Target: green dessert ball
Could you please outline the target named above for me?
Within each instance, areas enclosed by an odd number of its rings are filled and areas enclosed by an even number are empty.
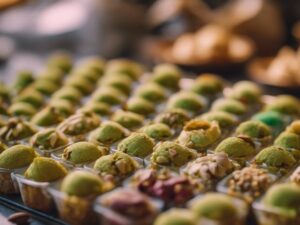
[[[296,134],[287,132],[283,132],[278,136],[274,142],[274,144],[283,148],[290,149],[296,149],[300,150],[300,136]]]
[[[76,104],[80,101],[82,97],[82,93],[77,89],[73,87],[69,86],[64,86],[53,94],[52,97],[53,100],[60,99],[62,99],[70,101],[72,103]]]
[[[32,147],[27,146],[23,145],[15,145],[15,146],[8,148],[0,154],[0,168],[11,169],[15,169],[25,167],[29,165],[37,155]]]
[[[95,163],[93,168],[101,175],[103,176],[110,175],[114,177],[116,176],[118,177],[122,177],[127,176],[133,173],[139,166],[137,162],[130,156],[122,152],[117,151],[113,154],[100,157]]]
[[[218,221],[234,221],[234,219],[238,217],[238,211],[234,203],[234,199],[231,197],[224,194],[216,193],[210,193],[203,196],[203,197],[198,200],[194,201],[191,206],[191,209],[198,218],[205,218]]]
[[[97,115],[104,116],[110,115],[112,113],[111,106],[112,105],[106,104],[108,103],[93,101],[89,101],[83,108],[84,110],[91,111],[97,114]]]
[[[88,142],[77,142],[65,148],[63,153],[62,158],[66,160],[76,164],[80,164],[89,162],[97,160],[100,157],[104,155],[108,154],[108,148],[107,148],[103,146],[99,146],[95,144]]]
[[[173,208],[173,209],[167,211],[160,214],[157,218],[154,223],[154,225],[197,225],[197,220],[195,215],[190,211],[186,209]]]
[[[165,124],[161,123],[155,123],[153,124],[147,125],[141,128],[140,131],[146,134],[150,137],[157,141],[164,140],[169,138],[172,136],[172,132],[170,128],[170,127]]]
[[[124,100],[125,97],[123,93],[117,89],[116,88],[107,86],[108,87],[100,87],[93,93],[92,97],[93,101],[101,102],[106,103],[110,105],[114,105],[121,104]]]
[[[243,135],[248,136],[251,138],[258,138],[258,139],[267,137],[271,135],[271,131],[269,127],[263,123],[259,121],[254,121],[247,121],[240,124],[236,129],[236,134],[239,135]]]
[[[300,202],[300,189],[298,185],[288,183],[285,183],[281,184],[276,184],[271,187],[267,192],[262,200],[264,204],[265,205],[274,209],[283,216],[295,218],[298,214],[299,216]]]
[[[0,82],[0,99],[4,100],[5,101],[9,100],[10,96],[10,92],[7,86],[1,81]]]
[[[111,86],[117,89],[126,95],[129,95],[131,91],[132,80],[128,77],[124,76],[122,77],[111,75],[107,75],[109,76],[105,76],[103,79],[99,80],[100,87],[101,86]]]
[[[185,125],[183,130],[180,134],[178,138],[178,143],[189,148],[195,149],[199,151],[203,151],[204,150],[208,147],[213,144],[219,139],[221,135],[221,131],[219,126],[218,123],[214,122],[210,122],[202,120],[191,120]]]
[[[49,150],[56,149],[60,147],[66,146],[69,142],[68,138],[61,132],[57,130],[54,128],[47,128],[49,129],[45,129],[38,132],[31,138],[30,142],[32,146],[42,150]]]
[[[144,117],[141,115],[131,112],[129,112],[120,110],[116,112],[115,112],[112,117],[111,119],[116,122],[120,124],[124,127],[130,130],[133,130],[141,126],[143,126],[142,125],[144,121]]]
[[[59,89],[59,85],[58,85],[55,83],[48,80],[37,79],[33,84],[32,84],[35,89],[41,93],[48,96],[52,94]]]
[[[31,118],[35,113],[36,115],[37,109],[35,107],[28,103],[24,102],[15,102],[17,103],[13,103],[8,109],[8,113],[11,115],[16,116],[23,116],[27,118]]]
[[[151,102],[142,98],[138,97],[131,97],[127,102],[125,107],[126,107],[127,110],[135,113],[144,115],[148,115],[155,112],[155,105]]]
[[[38,126],[45,127],[51,126],[54,125],[59,124],[64,118],[61,114],[56,108],[50,106],[46,107],[37,113],[33,117],[30,122]]]
[[[33,75],[32,71],[29,71],[26,70],[18,72],[17,77],[13,85],[13,87],[17,94],[18,93],[19,93],[27,87],[34,82],[35,79]]]
[[[190,90],[200,95],[211,97],[212,96],[214,97],[222,92],[225,85],[224,86],[224,82],[221,77],[218,76],[214,74],[201,74],[195,81]]]
[[[153,72],[152,81],[168,89],[175,90],[177,90],[179,87],[179,82],[182,76],[182,73],[179,68],[174,65],[170,64],[161,64],[154,67]]]
[[[300,120],[297,120],[293,122],[287,127],[286,132],[293,133],[299,135],[300,135]]]
[[[80,65],[80,67],[86,68],[92,71],[98,75],[99,76],[101,76],[103,74],[105,66],[105,62],[102,58],[95,56],[85,59]]]
[[[79,111],[75,114],[69,117],[61,123],[58,127],[59,130],[68,135],[73,136],[84,134],[85,134],[93,130],[99,126],[101,122],[100,118],[94,113],[93,112],[81,110],[82,111]]]
[[[222,111],[226,112],[239,116],[243,115],[247,112],[247,108],[245,105],[238,101],[233,99],[219,99],[214,102],[211,108],[213,112],[214,111]]]
[[[184,110],[180,109],[171,109],[161,113],[156,116],[154,121],[157,123],[163,123],[167,125],[171,128],[177,130],[183,129],[182,128],[186,122],[190,120],[188,113]]]
[[[261,151],[255,156],[255,163],[260,165],[263,164],[269,167],[274,167],[279,169],[283,167],[284,168],[289,168],[293,166],[296,162],[296,161],[292,154],[288,151],[280,147],[276,146],[272,146],[265,148]]]
[[[62,82],[64,77],[64,73],[61,69],[57,68],[47,68],[46,70],[41,73],[38,77],[38,79],[46,81],[49,81],[54,83],[58,85],[60,85]]]
[[[13,100],[13,102],[25,102],[30,104],[36,108],[38,108],[44,104],[44,99],[42,94],[36,90],[31,88],[28,88],[23,91],[16,97]]]
[[[266,106],[265,110],[268,111],[273,111],[281,113],[284,115],[299,115],[300,113],[300,103],[298,99],[292,96],[286,95],[279,95],[281,96],[277,96],[273,102]]]
[[[151,158],[151,162],[158,165],[176,167],[180,167],[182,166],[191,160],[197,157],[197,153],[194,151],[181,145],[174,142],[168,141],[160,143],[159,144],[155,146],[154,151],[152,154]]]
[[[68,174],[64,179],[61,185],[61,191],[69,195],[74,196],[81,197],[96,196],[100,194],[104,191],[103,187],[104,185],[102,179],[98,176],[90,172],[86,171],[81,171],[77,170],[79,171],[74,171]]]
[[[1,153],[8,148],[7,147],[4,143],[3,143],[0,141],[0,153]]]
[[[248,81],[242,81],[238,82],[233,86],[231,91],[229,95],[229,97],[237,100],[242,102],[246,104],[250,104],[259,103],[261,99],[262,95],[262,91],[260,87],[256,84],[252,82]]]
[[[50,68],[57,68],[61,69],[61,70],[65,72],[63,73],[67,73],[71,70],[72,66],[72,60],[70,56],[67,53],[63,52],[57,52],[59,53],[54,53],[54,54],[50,56],[47,62],[47,67]]]
[[[281,131],[284,127],[285,126],[285,122],[283,117],[281,113],[270,111],[268,112],[262,112],[254,115],[252,119],[260,121],[264,123],[273,129],[275,133],[277,133]]]
[[[129,131],[121,125],[118,123],[112,121],[108,121],[106,122],[105,122],[98,128],[92,132],[89,136],[89,140],[91,141],[105,145],[109,145],[122,139],[129,135]]]
[[[143,68],[137,63],[131,60],[125,59],[113,59],[115,60],[110,60],[107,64],[106,70],[106,74],[122,74],[127,76],[133,80],[137,80],[143,73]]]
[[[229,157],[234,158],[247,157],[255,155],[256,152],[255,149],[253,142],[249,139],[245,137],[230,137],[225,139],[216,147],[215,152],[222,152],[226,153]]]
[[[53,109],[59,114],[63,117],[65,118],[75,113],[75,107],[70,101],[63,99],[57,99],[55,100],[51,100],[48,105],[48,108],[52,110]]]
[[[155,83],[148,83],[142,85],[136,90],[135,95],[149,101],[154,102],[160,102],[166,98],[166,94],[164,89],[160,86]]]
[[[98,83],[97,82],[100,77],[95,71],[90,69],[91,68],[83,67],[79,67],[70,74],[71,77],[75,78],[75,77],[79,79],[84,79],[88,81],[92,84]]]
[[[25,172],[24,176],[25,178],[39,182],[51,182],[56,181],[66,176],[67,174],[67,170],[57,161],[53,159],[45,157],[36,157],[30,165]]]
[[[89,81],[86,79],[82,77],[74,76],[70,76],[67,80],[65,84],[66,86],[70,86],[75,88],[80,91],[83,95],[87,95],[91,93],[94,90],[95,84],[93,84]]]
[[[199,96],[196,94],[192,92],[187,92],[183,91],[173,95],[169,100],[167,106],[168,109],[181,109],[186,110],[186,111],[191,113],[196,114],[200,113],[203,108],[205,107],[205,103],[203,99]]]
[[[118,145],[117,150],[129,154],[129,155],[141,158],[145,158],[147,156],[152,153],[154,147],[154,143],[152,139],[147,136],[146,134],[140,133],[132,133],[131,135],[121,141]]]
[[[5,126],[3,126],[0,130],[0,139],[1,139],[6,142],[14,141],[23,139],[27,138],[31,136],[35,133],[37,132],[37,130],[32,124],[25,121],[19,118],[10,118]]]
[[[206,120],[210,122],[215,121],[218,123],[222,130],[223,129],[229,129],[235,126],[238,122],[238,120],[233,114],[221,111],[210,111],[212,112],[205,113],[198,117],[197,118],[204,120]]]

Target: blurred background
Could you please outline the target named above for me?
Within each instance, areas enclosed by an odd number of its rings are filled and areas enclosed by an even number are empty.
[[[71,53],[74,57],[78,58],[88,55],[100,55],[106,58],[125,57],[136,59],[149,65],[159,62],[168,62],[177,64],[194,73],[207,72],[216,72],[239,80],[247,74],[253,79],[267,85],[294,89],[300,85],[300,57],[297,51],[300,39],[300,1],[289,0],[173,0],[72,0],[0,0],[0,55],[2,79],[9,79],[17,71],[23,69],[39,70],[45,57],[57,50],[65,50]]]

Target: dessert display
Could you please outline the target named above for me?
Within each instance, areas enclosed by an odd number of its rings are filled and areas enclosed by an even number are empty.
[[[182,166],[191,160],[197,157],[197,153],[193,150],[179,144],[170,141],[167,141],[159,143],[154,147],[154,150],[151,157],[151,163],[155,165],[171,167],[180,167]]]
[[[182,131],[179,135],[177,140],[179,144],[196,150],[199,152],[203,152],[203,151],[207,150],[208,147],[215,143],[219,139],[221,135],[221,131],[219,126],[218,123],[214,122],[210,122],[202,120],[192,120],[188,122],[187,122]]]
[[[153,149],[155,144],[153,140],[147,135],[143,133],[139,133],[135,132],[137,133],[132,133],[127,137],[120,142],[117,147],[117,150],[128,154],[135,157],[144,158],[153,152]]]
[[[149,196],[157,198],[164,202],[165,206],[182,205],[194,196],[198,191],[192,183],[187,177],[178,175],[174,173],[167,169],[160,170],[150,169],[141,169],[136,172],[131,178],[129,182],[129,187],[135,188],[143,193],[147,194]]]

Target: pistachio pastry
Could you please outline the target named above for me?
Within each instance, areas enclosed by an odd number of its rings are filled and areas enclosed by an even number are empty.
[[[140,131],[146,134],[150,137],[157,141],[164,140],[165,140],[171,137],[172,136],[172,132],[170,128],[165,124],[161,123],[155,123],[153,124],[147,125],[141,128]]]
[[[148,155],[153,151],[154,144],[153,140],[143,133],[133,133],[121,141],[118,145],[117,150],[128,154],[135,157],[144,158]]]
[[[281,96],[277,96],[274,101],[266,106],[265,110],[268,111],[273,111],[281,113],[284,115],[299,115],[300,113],[300,103],[298,98],[288,95],[279,95]]]
[[[114,113],[111,119],[113,121],[118,123],[124,127],[130,130],[133,130],[139,127],[141,127],[144,121],[144,117],[141,115],[131,112],[124,111],[120,110],[118,110],[118,111]]]
[[[197,157],[197,153],[193,150],[176,143],[168,141],[164,141],[166,142],[162,142],[155,146],[154,151],[152,154],[151,158],[151,162],[158,165],[165,166],[176,167],[180,167],[182,166],[193,159]]]
[[[54,100],[59,99],[64,99],[69,101],[74,104],[76,104],[81,101],[82,96],[81,92],[75,88],[71,86],[64,86],[53,94],[51,98]]]
[[[214,74],[210,74],[208,73],[206,74],[202,74],[196,79],[195,79],[194,83],[191,88],[192,91],[200,95],[206,96],[209,97],[215,97],[219,94],[221,94],[225,85],[224,82],[221,77],[218,76]]]
[[[71,70],[72,66],[72,60],[70,56],[67,53],[63,52],[57,52],[59,53],[54,53],[54,54],[50,56],[47,62],[47,67],[50,68],[57,68],[61,69],[61,70],[65,72],[63,73],[67,73]]]
[[[113,74],[121,74],[125,75],[129,77],[133,80],[137,80],[143,73],[143,69],[142,66],[135,62],[131,60],[125,59],[113,59],[115,60],[110,60],[107,64],[106,70],[105,73],[110,75]]]
[[[103,79],[99,80],[99,86],[111,86],[117,89],[126,95],[129,95],[131,91],[131,87],[133,82],[129,77],[124,76],[120,76],[108,75],[110,76],[105,76]]]
[[[160,214],[157,218],[154,223],[154,225],[197,225],[197,220],[194,214],[190,211],[186,209],[174,208]]]
[[[69,76],[73,78],[74,79],[83,79],[90,82],[92,84],[98,83],[97,82],[100,77],[98,73],[97,75],[97,72],[87,67],[80,67],[78,68],[77,68],[73,71],[72,72]]]
[[[0,141],[0,155],[5,149],[6,151],[7,147],[5,144]]]
[[[93,101],[102,102],[111,105],[116,105],[120,104],[124,101],[125,97],[123,93],[114,87],[108,86],[99,87],[94,93],[93,92],[92,99]]]
[[[102,76],[104,71],[105,65],[106,62],[101,58],[97,56],[93,56],[86,59],[82,62],[81,61],[80,67],[83,68],[87,69],[94,72],[95,73],[99,76]]]
[[[269,111],[267,112],[263,112],[255,114],[252,119],[255,120],[260,121],[272,128],[274,134],[278,134],[279,133],[284,129],[285,125],[285,120],[282,114],[279,113],[274,111]]]
[[[59,89],[59,85],[51,81],[47,80],[37,79],[32,85],[36,90],[45,95],[49,95],[48,96],[52,94]]]
[[[155,112],[155,105],[151,102],[142,98],[138,97],[131,97],[127,102],[125,107],[126,109],[127,110],[135,113],[144,115],[148,115]]]
[[[293,133],[299,135],[300,135],[300,120],[297,120],[293,122],[286,128],[286,132]]]
[[[62,82],[64,77],[64,73],[61,69],[57,68],[48,68],[45,70],[40,74],[39,73],[38,79],[46,81],[48,81],[58,84],[56,85],[61,85]]]
[[[107,147],[101,146],[88,142],[79,142],[72,144],[65,148],[63,152],[62,158],[75,164],[80,164],[89,162],[97,160],[100,157],[104,155],[108,154],[109,151]]]
[[[63,99],[55,99],[51,101],[50,101],[48,105],[50,107],[54,109],[64,118],[65,118],[75,113],[75,107],[72,103],[67,100]]]
[[[0,82],[0,99],[1,99],[6,102],[7,101],[9,100],[10,96],[10,92],[8,88],[5,83],[4,84],[1,80]]]
[[[213,111],[202,114],[201,116],[197,117],[197,119],[199,118],[200,119],[210,121],[208,122],[216,121],[219,125],[222,130],[230,129],[234,127],[238,122],[238,119],[233,114],[222,111]]]
[[[32,71],[29,71],[25,70],[23,71],[19,71],[17,75],[17,77],[13,85],[13,87],[17,94],[18,93],[19,93],[27,87],[34,82],[35,79],[33,75]]]
[[[24,102],[15,102],[17,103],[13,103],[8,109],[8,113],[11,115],[16,116],[23,116],[27,118],[31,118],[37,111],[37,109],[35,107],[28,103]]]
[[[185,110],[179,109],[171,109],[161,113],[156,116],[154,121],[157,123],[163,123],[167,125],[172,129],[179,130],[181,130],[186,122],[190,120],[189,116]]]
[[[63,121],[64,117],[61,114],[56,108],[49,106],[47,106],[37,113],[32,117],[31,122],[32,123],[38,126],[45,127],[46,127],[58,124]]]
[[[235,83],[229,95],[229,97],[237,100],[242,102],[246,104],[256,104],[260,102],[261,100],[262,95],[262,91],[260,87],[256,84],[254,82],[248,81],[242,81]]]
[[[177,90],[179,87],[179,82],[182,76],[182,73],[179,68],[174,65],[170,64],[161,64],[154,67],[153,72],[152,81],[168,89],[173,90]]]
[[[38,108],[44,104],[44,99],[41,93],[36,90],[32,88],[28,88],[23,91],[16,97],[13,100],[13,102],[25,102],[30,104],[36,108]]]
[[[111,105],[107,104],[108,103],[94,101],[90,101],[85,105],[84,105],[82,109],[89,111],[91,111],[98,115],[103,116],[107,116],[111,114],[112,114],[112,112]]]
[[[236,132],[237,135],[243,135],[247,136],[251,138],[255,138],[260,139],[268,137],[272,136],[271,135],[271,131],[269,127],[263,123],[259,121],[250,121],[252,120],[241,123],[238,127],[237,127],[235,132]]]
[[[70,76],[67,80],[65,84],[66,86],[70,86],[75,88],[80,91],[83,95],[87,95],[89,94],[94,90],[95,84],[92,83],[86,79],[82,77],[74,76]]]
[[[299,185],[300,188],[300,166],[297,167],[297,168],[292,174],[290,178],[291,182],[295,183],[295,184]]]
[[[143,84],[138,87],[135,93],[135,95],[145,99],[146,100],[153,102],[160,102],[166,98],[166,94],[164,88],[159,85],[155,83],[145,83],[147,84]]]
[[[238,116],[242,116],[243,115],[247,112],[247,107],[242,103],[236,100],[232,99],[228,99],[222,98],[224,99],[219,99],[214,102],[211,108],[212,111],[222,111],[233,114]]]
[[[299,159],[300,157],[300,136],[296,134],[292,133],[284,132],[278,136],[274,142],[274,145],[281,147],[291,152],[296,159]]]

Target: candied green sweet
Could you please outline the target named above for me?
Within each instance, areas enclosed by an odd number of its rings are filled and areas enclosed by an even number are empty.
[[[66,86],[70,86],[75,88],[80,91],[83,95],[87,95],[91,93],[94,90],[95,84],[92,83],[88,80],[82,77],[78,76],[70,76],[67,80],[65,84]]]
[[[56,108],[49,106],[47,106],[37,113],[32,117],[31,122],[32,123],[38,126],[45,127],[46,127],[58,124],[62,121],[63,121],[64,117],[61,114]]]
[[[163,123],[167,125],[171,128],[174,129],[178,129],[178,130],[182,129],[182,128],[186,122],[190,120],[188,113],[184,110],[180,109],[171,109],[161,113],[156,116],[154,121],[157,123]]]
[[[106,70],[105,73],[110,75],[113,74],[123,74],[129,77],[133,80],[137,80],[143,73],[143,69],[142,66],[135,62],[131,60],[125,59],[113,59],[115,60],[110,60],[107,64]]]
[[[293,122],[286,128],[286,132],[293,133],[299,135],[300,135],[300,120],[297,120]]]
[[[61,69],[57,68],[47,68],[46,70],[41,73],[38,77],[41,80],[48,81],[58,84],[56,85],[60,85],[61,84],[64,77],[64,73]]]
[[[112,113],[111,106],[112,105],[106,104],[108,103],[93,101],[89,101],[82,109],[89,111],[91,111],[97,114],[97,115],[104,116],[110,115]]]
[[[106,121],[98,128],[92,132],[89,136],[89,140],[95,142],[105,145],[109,145],[120,140],[129,135],[129,131],[121,125],[119,123],[111,121]]]
[[[141,115],[131,112],[119,110],[120,111],[115,112],[112,117],[111,120],[120,124],[124,127],[130,130],[132,130],[142,126],[142,125],[144,121],[144,117]]]
[[[45,129],[38,132],[31,138],[30,142],[32,146],[42,150],[49,150],[58,148],[64,146],[66,146],[69,142],[68,138],[61,132],[54,128],[47,128],[49,129]]]
[[[66,176],[67,174],[67,170],[57,161],[51,158],[43,157],[36,157],[27,169],[24,174],[25,178],[39,182],[53,182],[58,180]]]
[[[51,108],[55,109],[55,111],[61,115],[61,116],[65,118],[75,113],[75,107],[70,101],[63,99],[54,99],[56,100],[51,100],[48,105]]]
[[[97,160],[100,157],[104,155],[108,154],[109,149],[103,146],[99,146],[95,144],[88,142],[86,142],[82,141],[84,142],[79,142],[72,144],[65,148],[63,153],[62,158],[66,160],[76,164],[80,164],[89,162]]]
[[[238,211],[234,203],[234,202],[233,198],[224,194],[218,193],[208,193],[201,198],[193,202],[190,208],[198,218],[205,218],[218,221],[234,221],[238,216]]]
[[[70,74],[71,77],[75,78],[75,77],[79,79],[84,79],[88,81],[92,84],[98,83],[97,82],[100,77],[99,74],[95,73],[97,72],[87,67],[79,67]]]
[[[224,152],[231,158],[249,157],[255,155],[255,149],[254,145],[251,140],[245,137],[239,137],[230,137],[225,139],[216,147],[215,152]]]
[[[153,72],[152,81],[168,89],[173,90],[177,90],[179,87],[179,82],[182,76],[182,73],[179,68],[174,65],[170,64],[161,64],[154,67]]]
[[[285,126],[285,122],[282,114],[273,111],[270,111],[266,112],[262,112],[254,115],[252,119],[255,120],[260,121],[264,123],[273,129],[273,131],[275,134],[280,132],[284,127]]]
[[[122,92],[126,95],[129,95],[131,91],[131,86],[133,81],[129,77],[123,76],[119,77],[121,76],[110,75],[110,74],[106,76],[103,79],[99,80],[99,86],[111,86],[117,89]]]
[[[146,100],[153,102],[160,102],[166,98],[166,94],[164,88],[159,85],[155,83],[145,83],[147,84],[140,85],[137,89],[135,93],[135,95],[145,99]]]
[[[213,111],[205,113],[198,117],[197,118],[204,120],[206,120],[210,122],[215,121],[218,123],[222,130],[223,129],[229,129],[235,126],[238,122],[237,118],[233,115],[233,114],[221,111]]]
[[[284,115],[300,115],[300,104],[299,99],[289,95],[279,95],[281,96],[277,96],[274,101],[266,106],[265,109],[267,111],[273,111],[281,113]]]
[[[278,136],[274,142],[274,144],[283,148],[288,149],[296,149],[300,150],[300,136],[296,134],[287,132],[283,132]]]
[[[80,67],[83,68],[90,70],[97,74],[99,76],[101,76],[103,73],[105,66],[105,62],[102,58],[95,56],[85,59],[80,65]]]
[[[186,209],[173,208],[169,210],[160,214],[156,219],[154,223],[154,225],[197,225],[197,219],[195,215],[190,211]]]
[[[53,94],[52,97],[53,100],[62,99],[70,101],[72,103],[76,104],[81,101],[82,96],[81,92],[75,88],[71,86],[64,86]]]
[[[92,97],[93,101],[102,102],[111,105],[115,105],[120,104],[123,102],[124,98],[125,97],[123,93],[117,89],[113,87],[109,87],[109,86],[106,87],[102,86],[104,87],[100,87],[93,93]]]
[[[7,150],[7,146],[3,143],[0,141],[0,153],[2,153],[6,148]]]
[[[61,185],[61,191],[67,194],[72,196],[72,195],[80,197],[96,196],[100,194],[104,191],[104,187],[103,189],[104,184],[101,178],[98,176],[90,172],[81,170],[77,170],[70,173],[65,177]]]
[[[29,165],[37,155],[34,149],[31,147],[24,145],[16,145],[9,148],[8,148],[0,154],[0,168],[11,169],[15,169],[24,167]]]
[[[151,157],[151,161],[152,163],[164,166],[179,167],[183,166],[185,164],[191,160],[197,157],[197,153],[195,151],[181,145],[174,142],[168,141],[164,141],[166,142],[162,142],[155,146],[154,150]]]
[[[0,139],[6,142],[14,141],[23,139],[27,138],[31,136],[38,131],[37,130],[31,123],[30,123],[23,120],[19,118],[10,118],[5,126],[3,126],[0,130]]]
[[[222,111],[226,112],[231,113],[238,116],[244,115],[247,111],[247,107],[242,103],[236,100],[232,99],[228,99],[222,98],[224,99],[219,99],[214,102],[211,108],[212,111]]]
[[[113,154],[100,157],[95,163],[93,168],[98,171],[100,175],[104,176],[108,175],[112,175],[114,177],[122,177],[127,176],[133,173],[139,166],[137,162],[130,156],[122,152],[118,151]]]
[[[300,204],[300,189],[297,185],[289,183],[284,183],[280,184],[276,184],[271,187],[266,193],[263,199],[263,204],[267,206],[268,207],[275,208],[277,212],[278,212],[284,216],[295,218],[298,214],[299,216]]]
[[[206,148],[213,144],[220,138],[221,134],[221,130],[217,122],[210,122],[202,120],[191,120],[185,125],[183,130],[180,134],[178,138],[178,143],[189,148],[190,148],[194,149],[198,151],[202,151],[206,150]]]
[[[52,94],[59,89],[59,85],[53,82],[48,80],[38,79],[32,84],[35,89],[41,93],[48,96]]]
[[[155,105],[151,102],[142,98],[138,97],[131,97],[127,102],[125,107],[126,107],[127,110],[135,113],[144,115],[148,115],[155,112]]]
[[[84,134],[89,132],[96,128],[100,125],[101,121],[99,117],[94,113],[90,111],[86,111],[82,110],[64,120],[58,127],[58,129],[62,131],[64,133],[71,136]]]
[[[192,91],[200,95],[211,97],[211,96],[215,96],[219,94],[223,91],[224,85],[225,87],[224,82],[221,77],[218,76],[214,74],[208,74],[201,74],[194,82],[194,83],[191,88]]]
[[[118,145],[117,150],[128,154],[135,157],[144,158],[151,153],[152,153],[154,147],[154,143],[152,139],[148,137],[149,136],[143,133],[133,133],[121,141]]]
[[[33,116],[37,111],[37,109],[35,107],[28,103],[24,102],[15,102],[17,103],[13,103],[8,109],[8,113],[11,115],[16,116],[23,116],[27,118],[29,118]]]
[[[233,86],[231,91],[229,95],[229,97],[237,100],[242,102],[246,104],[252,104],[259,103],[261,99],[262,95],[262,91],[260,87],[256,84],[250,81],[241,81],[239,82],[238,82]]]
[[[13,99],[13,102],[25,102],[30,104],[36,108],[38,108],[44,104],[44,99],[41,93],[36,90],[32,88],[27,88],[24,90],[17,96]]]
[[[258,138],[258,139],[267,137],[271,135],[271,131],[269,127],[260,121],[251,120],[242,123],[237,127],[235,132],[236,132],[237,135],[243,135],[248,136],[251,138]]]
[[[164,140],[169,138],[172,136],[172,132],[170,128],[170,127],[165,124],[161,123],[155,123],[153,124],[147,125],[141,128],[140,131],[146,134],[150,137],[157,141]]]
[[[265,148],[261,151],[255,156],[255,163],[258,164],[264,164],[269,167],[274,167],[279,169],[282,168],[289,168],[293,166],[296,162],[296,161],[292,154],[288,151],[280,147],[276,146],[271,146],[266,148]]]
[[[167,106],[168,109],[181,109],[186,110],[186,111],[191,113],[196,114],[200,113],[203,108],[205,107],[205,103],[203,99],[195,93],[191,92],[182,91],[173,95],[169,100]]]
[[[19,93],[35,81],[32,71],[24,70],[18,72],[17,77],[13,85],[14,91],[16,91],[16,93]]]
[[[58,52],[56,53],[55,53],[48,58],[47,65],[48,68],[58,68],[65,72],[63,73],[67,73],[71,70],[72,66],[72,61],[71,56],[64,52]]]

